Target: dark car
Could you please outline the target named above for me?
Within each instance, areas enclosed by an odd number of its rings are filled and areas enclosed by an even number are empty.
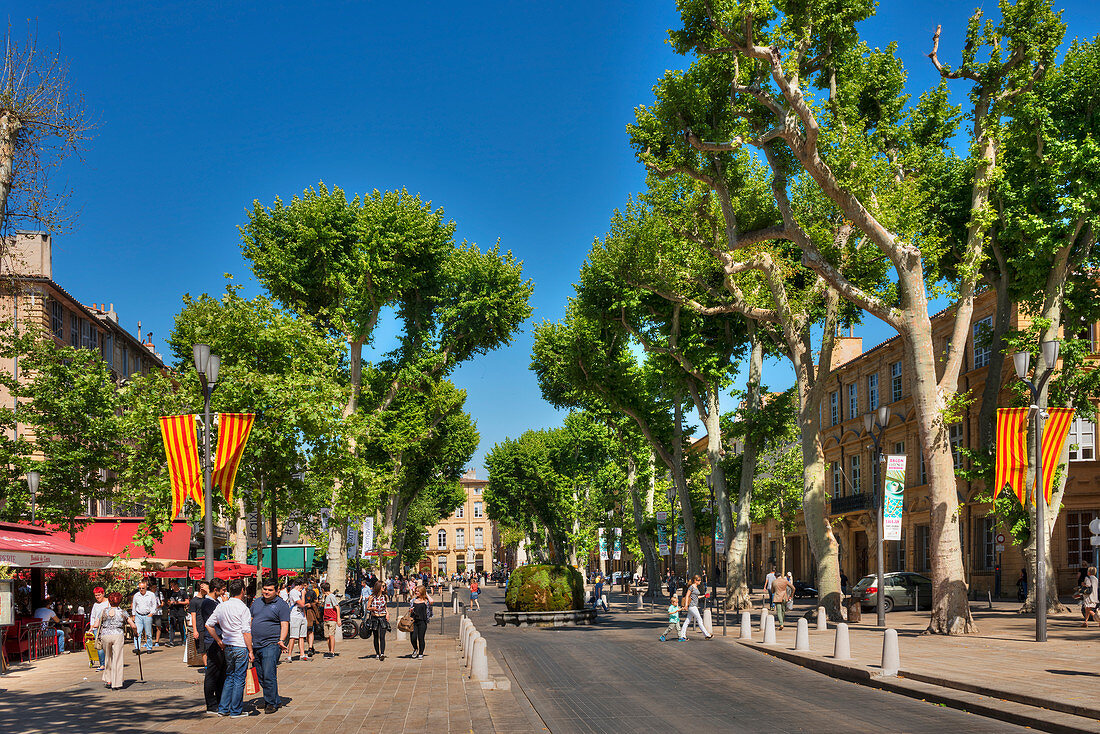
[[[795,580],[794,584],[795,588],[794,594],[795,598],[816,598],[819,594],[818,590],[809,583],[807,582]]]
[[[884,610],[889,612],[897,606],[913,606],[915,600],[921,609],[929,609],[932,602],[932,583],[930,579],[920,574],[912,572],[891,572],[884,575],[885,587]],[[853,588],[851,594],[854,600],[860,601],[862,609],[871,609],[877,607],[877,576],[869,575],[862,578]]]

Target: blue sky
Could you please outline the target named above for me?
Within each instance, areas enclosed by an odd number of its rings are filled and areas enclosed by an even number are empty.
[[[644,186],[644,172],[632,157],[625,131],[634,107],[652,100],[651,86],[667,69],[687,66],[663,41],[678,20],[671,0],[630,2],[332,3],[37,3],[9,16],[18,37],[29,17],[43,46],[58,42],[98,129],[81,163],[71,160],[57,177],[80,212],[75,230],[54,239],[54,278],[84,303],[113,303],[126,329],[151,331],[161,353],[184,293],[222,292],[225,272],[258,293],[240,251],[237,230],[253,200],[287,199],[319,181],[353,192],[404,187],[445,208],[463,238],[489,247],[498,239],[524,261],[526,274],[535,281],[534,320],[559,319],[591,241],[605,231],[612,210]],[[510,347],[458,369],[453,380],[469,392],[468,406],[483,436],[474,466],[494,443],[525,430],[557,424],[561,417],[542,400],[529,368],[530,325]],[[936,23],[944,24],[940,55],[954,61],[971,3],[891,1],[860,29],[870,46],[897,41],[915,91],[935,83],[926,55]],[[1093,3],[1060,1],[1070,38],[1097,35],[1100,19]],[[766,367],[765,382],[776,390],[791,384],[790,370],[777,362]],[[867,348],[890,336],[888,330],[871,321],[859,329]]]

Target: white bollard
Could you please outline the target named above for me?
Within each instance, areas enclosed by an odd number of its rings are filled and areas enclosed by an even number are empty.
[[[471,667],[471,680],[482,682],[489,680],[487,661],[487,655],[486,642],[483,638],[479,637],[475,641],[473,645]]]
[[[775,627],[775,618],[770,615],[768,615],[766,619],[763,643],[765,644],[772,645],[776,644]]]
[[[900,655],[897,631],[894,629],[886,629],[884,635],[881,663],[881,668],[883,676],[897,676],[900,666]]]
[[[826,611],[823,606],[819,606],[817,610],[817,631],[827,631],[827,620]]]
[[[742,612],[740,627],[740,639],[748,640],[752,640],[752,629],[751,612],[746,610]]]
[[[463,647],[464,653],[468,655],[473,639],[479,634],[472,622],[467,627]]]
[[[466,653],[465,664],[466,667],[470,667],[472,663],[474,652],[478,641],[483,639],[479,632],[475,631],[471,636],[469,642],[469,646]]]
[[[808,621],[805,617],[800,617],[797,624],[795,648],[796,651],[810,651],[809,641]]]
[[[712,617],[712,611],[710,607],[706,607],[703,611],[702,617],[705,630],[704,634],[713,634]]]
[[[457,596],[452,596],[453,613],[457,615],[459,612],[459,602]]]
[[[469,622],[468,618],[461,618],[459,624],[459,631],[458,638],[460,649],[464,643],[464,638],[466,627]]]
[[[642,593],[638,591],[636,605],[636,609],[640,611],[644,611],[644,602]]]
[[[836,629],[833,658],[840,660],[847,660],[851,658],[849,635],[848,626],[846,623],[838,623]]]
[[[609,610],[608,598],[608,594],[603,594],[601,598],[602,598],[603,603],[605,610]]]
[[[766,621],[767,617],[770,616],[766,605],[761,608],[759,624],[761,633],[765,631]]]

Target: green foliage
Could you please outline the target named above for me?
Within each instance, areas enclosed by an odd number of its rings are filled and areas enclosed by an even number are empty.
[[[579,571],[573,567],[561,565],[525,565],[515,569],[510,575],[505,599],[507,610],[515,612],[561,611],[582,609],[584,600],[583,580]]]

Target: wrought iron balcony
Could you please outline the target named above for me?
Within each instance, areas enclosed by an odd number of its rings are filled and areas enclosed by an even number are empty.
[[[872,496],[868,493],[861,493],[840,497],[833,497],[830,502],[829,514],[834,515],[855,512],[872,509]]]

